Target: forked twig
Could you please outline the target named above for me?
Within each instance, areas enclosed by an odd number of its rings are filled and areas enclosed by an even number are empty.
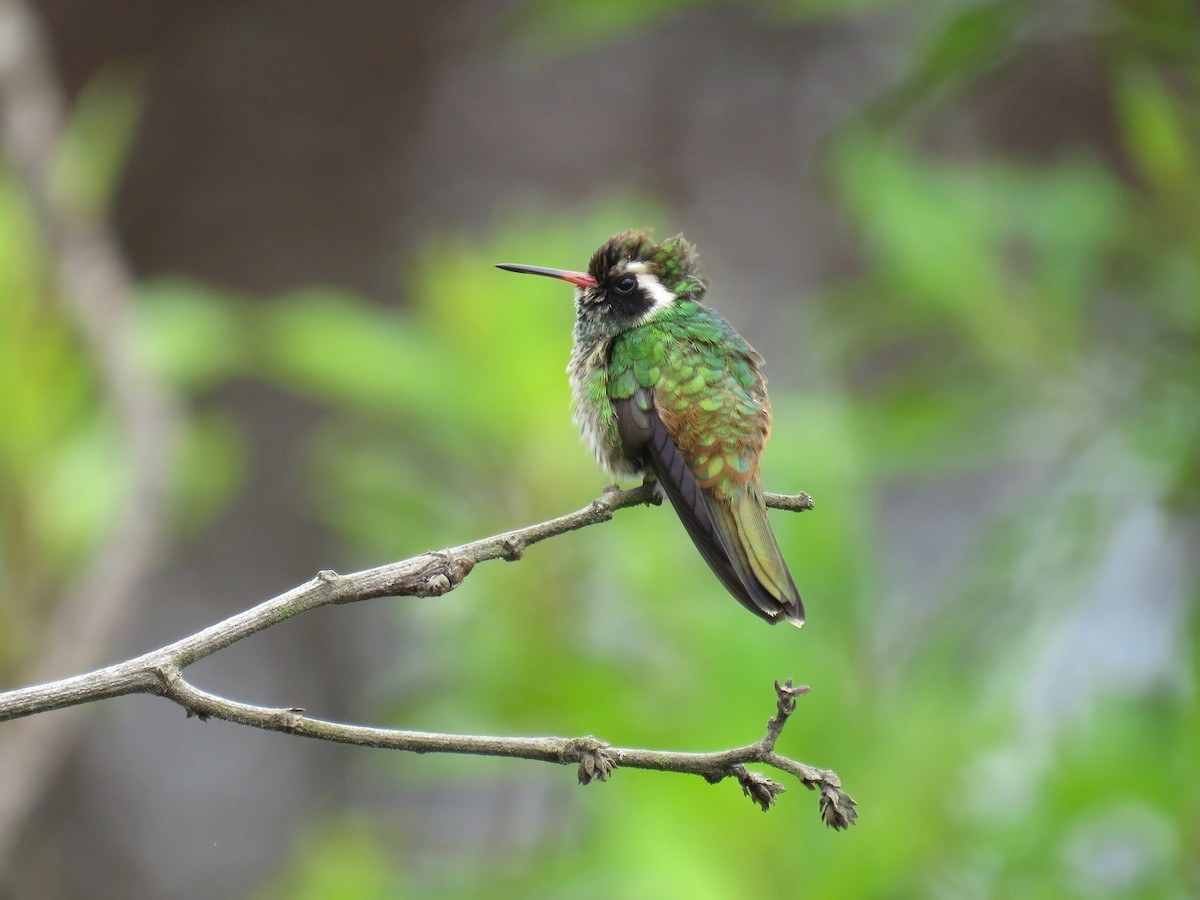
[[[745,793],[766,811],[784,787],[746,768],[747,763],[761,763],[787,772],[821,793],[820,808],[825,823],[838,830],[856,820],[855,802],[842,790],[837,774],[777,754],[774,746],[806,687],[776,682],[777,708],[759,742],[730,750],[697,753],[614,747],[596,738],[508,737],[457,735],[375,728],[331,722],[307,716],[302,708],[273,709],[234,701],[200,690],[183,677],[183,668],[242,639],[303,612],[325,606],[387,596],[433,596],[455,590],[480,561],[520,558],[527,547],[549,538],[611,519],[616,510],[658,501],[653,484],[627,490],[611,488],[579,511],[517,530],[346,576],[324,570],[309,582],[188,637],[138,657],[87,674],[0,694],[0,721],[127,694],[140,693],[166,696],[203,721],[211,718],[328,741],[422,753],[436,752],[510,757],[577,766],[580,783],[605,780],[618,767],[699,775],[712,783],[735,777]],[[807,494],[788,495],[767,494],[768,506],[806,510],[813,506]]]

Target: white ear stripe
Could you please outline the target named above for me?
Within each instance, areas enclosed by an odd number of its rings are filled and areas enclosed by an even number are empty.
[[[638,274],[638,285],[649,299],[653,302],[643,315],[640,321],[646,321],[658,311],[671,306],[675,298],[673,293],[668,289],[652,274]]]

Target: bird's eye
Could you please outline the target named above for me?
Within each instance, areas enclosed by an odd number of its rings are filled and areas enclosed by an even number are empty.
[[[617,294],[625,296],[632,294],[635,290],[637,286],[637,280],[633,275],[627,274],[619,278],[614,285],[614,290]]]

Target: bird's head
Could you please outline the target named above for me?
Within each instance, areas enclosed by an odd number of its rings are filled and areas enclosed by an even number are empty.
[[[553,277],[575,285],[575,300],[580,325],[590,332],[598,334],[615,334],[645,322],[682,300],[700,300],[706,287],[697,274],[695,249],[680,235],[655,244],[647,231],[626,231],[612,237],[593,253],[586,272],[582,272],[515,264],[502,264],[497,267],[509,271]]]

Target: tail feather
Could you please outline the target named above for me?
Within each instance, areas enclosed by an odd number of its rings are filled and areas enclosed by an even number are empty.
[[[723,526],[722,530],[727,536],[731,559],[744,584],[756,586],[773,600],[779,615],[798,626],[804,623],[804,612],[802,602],[767,517],[765,501],[758,485],[751,483],[734,498],[727,502],[710,498],[708,504],[714,516]]]

